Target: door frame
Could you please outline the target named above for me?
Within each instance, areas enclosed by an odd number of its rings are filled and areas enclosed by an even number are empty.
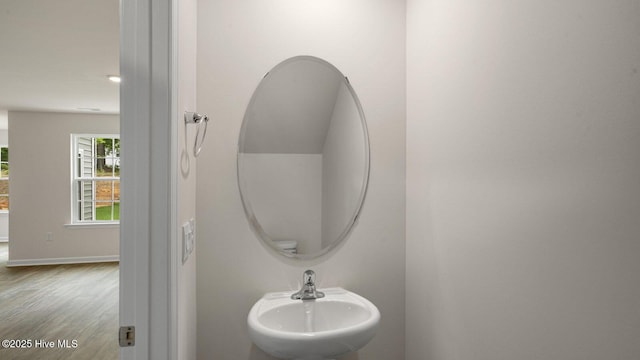
[[[177,113],[176,62],[177,0],[121,0],[120,71],[122,82],[120,87],[121,155],[120,284],[120,326],[135,326],[135,346],[120,348],[120,360],[161,359],[175,359],[177,355],[177,230],[177,122],[174,117]]]

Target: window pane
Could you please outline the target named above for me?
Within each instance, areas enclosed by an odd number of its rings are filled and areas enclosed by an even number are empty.
[[[119,176],[119,142],[115,141],[119,139],[107,138],[96,138],[95,145],[96,143],[95,155],[95,170],[96,176],[103,177],[110,177]]]
[[[107,158],[103,157],[97,157],[94,161],[95,171],[95,175],[98,177],[112,177],[114,176],[112,167],[107,165]]]
[[[94,188],[93,181],[89,180],[78,181],[78,204],[77,211],[79,220],[94,220],[93,211],[94,192]]]
[[[7,180],[0,180],[0,195],[8,195],[9,193],[9,181]]]
[[[109,202],[96,202],[96,220],[101,221],[109,221],[113,220],[113,203]]]
[[[76,174],[80,177],[93,177],[93,157],[94,157],[91,138],[79,137],[81,138],[77,138],[77,159],[76,163],[77,169]]]
[[[9,181],[7,180],[0,180],[0,210],[8,210],[9,208]]]
[[[8,153],[8,148],[6,147],[1,147],[0,150],[0,177],[5,177],[5,178],[9,176],[9,172]]]
[[[106,181],[96,181],[96,193],[95,197],[96,201],[108,201],[110,202],[114,200],[115,189],[114,188],[114,181],[108,180]]]
[[[114,195],[114,200],[119,201],[120,199],[120,182],[121,181],[118,180],[114,181],[114,190],[113,197]]]
[[[82,200],[93,201],[93,189],[94,189],[92,180],[80,180],[78,181],[79,187],[78,186],[79,196],[79,200]]]

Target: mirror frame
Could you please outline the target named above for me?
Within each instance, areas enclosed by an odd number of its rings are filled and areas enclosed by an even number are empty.
[[[338,69],[330,63],[320,58],[306,55],[292,57],[284,60],[276,65],[264,75],[256,87],[246,108],[239,134],[236,163],[237,177],[237,182],[243,208],[250,227],[263,245],[273,252],[286,258],[301,260],[311,260],[319,258],[327,254],[345,241],[357,223],[362,210],[368,189],[370,174],[370,143],[368,130],[365,115],[360,101],[348,78]],[[260,224],[254,213],[249,200],[243,191],[243,187],[241,173],[241,163],[240,154],[244,144],[245,130],[248,124],[248,116],[249,110],[255,102],[256,96],[261,86],[271,73],[284,66],[292,62],[300,60],[314,61],[328,67],[342,76],[343,80],[356,105],[360,118],[360,123],[362,127],[362,134],[364,138],[364,144],[365,166],[360,194],[355,210],[346,226],[336,239],[332,241],[329,245],[316,252],[305,254],[293,254],[284,252],[279,250],[274,243],[273,239],[266,233]]]

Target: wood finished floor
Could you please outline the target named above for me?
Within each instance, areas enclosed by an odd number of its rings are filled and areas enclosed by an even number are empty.
[[[119,358],[119,348],[117,343],[118,321],[119,282],[118,263],[110,263],[71,265],[42,266],[6,268],[8,247],[7,243],[0,243],[0,340],[11,339],[33,340],[32,349],[6,349],[0,346],[0,360],[40,359],[49,360],[63,359],[78,360],[92,359],[103,360],[115,360]],[[56,349],[35,348],[35,340],[56,341]],[[77,340],[77,348],[58,348],[57,340],[68,340],[70,345],[72,340]]]

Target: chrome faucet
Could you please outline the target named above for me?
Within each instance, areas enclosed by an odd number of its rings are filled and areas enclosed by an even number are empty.
[[[306,270],[303,275],[303,285],[301,289],[297,292],[291,295],[291,299],[296,300],[313,300],[324,297],[325,294],[316,290],[315,283],[315,272],[311,270]]]

